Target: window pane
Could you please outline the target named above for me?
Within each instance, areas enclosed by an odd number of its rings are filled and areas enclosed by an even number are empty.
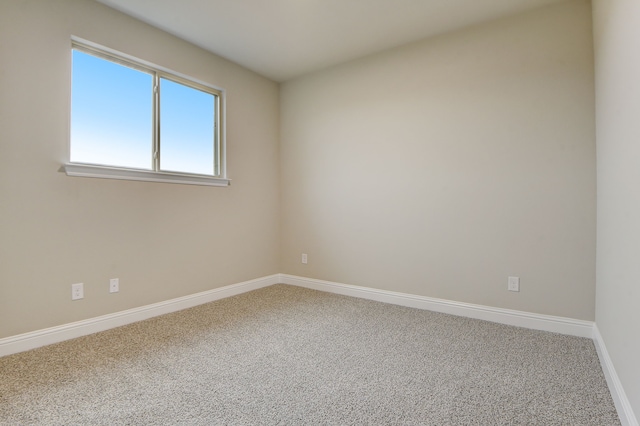
[[[160,78],[160,169],[166,171],[182,172],[214,175],[214,131],[215,109],[215,96],[187,86],[166,79]]]
[[[71,126],[71,144],[70,161],[75,162],[143,169],[152,169],[153,138],[152,133],[153,107],[152,88],[153,78],[150,74],[121,65],[77,50],[73,51]]]

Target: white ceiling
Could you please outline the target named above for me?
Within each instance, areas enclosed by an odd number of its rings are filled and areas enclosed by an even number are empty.
[[[280,82],[326,67],[448,31],[503,16],[564,0],[97,0],[102,3],[157,27],[274,80]]]

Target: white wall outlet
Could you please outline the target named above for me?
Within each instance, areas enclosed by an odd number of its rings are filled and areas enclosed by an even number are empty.
[[[84,298],[83,283],[78,283],[76,284],[72,284],[72,300],[77,300],[82,299]]]
[[[519,286],[520,288],[520,278],[518,277],[510,277],[512,276],[508,277],[508,290],[511,291],[518,292],[520,291]]]
[[[112,278],[114,279],[110,279],[109,292],[112,293],[119,292],[119,279],[117,278]]]
[[[301,263],[303,264],[307,264],[308,262],[308,258],[306,253],[303,253],[301,256]]]

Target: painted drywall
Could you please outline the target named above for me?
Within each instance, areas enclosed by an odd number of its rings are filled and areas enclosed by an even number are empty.
[[[281,89],[282,273],[452,300],[586,320],[594,320],[596,201],[593,54],[590,2],[579,0],[550,6],[395,49],[286,82]],[[507,276],[521,277],[521,292],[507,292]],[[301,264],[301,253],[308,253],[308,265]]]
[[[203,291],[279,272],[279,121],[278,84],[96,2],[87,0],[2,0],[0,8],[0,338],[106,314]],[[69,177],[58,171],[68,156],[71,40],[74,35],[227,89],[227,164],[232,186],[223,188]],[[71,302],[71,283],[85,283],[85,299]],[[120,293],[109,294],[109,278],[120,278]]]
[[[593,4],[595,59],[597,151],[597,188],[598,194],[596,322],[623,387],[636,417],[640,418],[640,301],[640,108],[640,52],[638,48],[640,37],[640,3],[634,0],[595,0]]]

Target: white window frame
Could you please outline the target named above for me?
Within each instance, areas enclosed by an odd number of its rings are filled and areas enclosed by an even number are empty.
[[[160,78],[164,78],[215,95],[217,100],[216,111],[216,128],[214,132],[214,175],[209,175],[173,172],[159,170],[160,159],[159,128],[157,101],[157,93],[154,97],[154,129],[152,158],[153,170],[138,169],[71,162],[71,144],[69,139],[66,164],[61,169],[69,176],[172,183],[181,184],[216,186],[229,186],[231,181],[227,176],[226,163],[226,128],[224,119],[226,115],[226,94],[225,90],[157,65],[76,37],[72,37],[71,50],[75,49],[125,66],[151,73],[154,79],[154,84],[156,88]]]

